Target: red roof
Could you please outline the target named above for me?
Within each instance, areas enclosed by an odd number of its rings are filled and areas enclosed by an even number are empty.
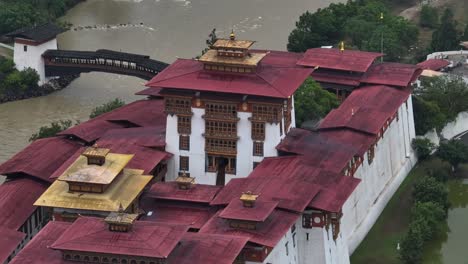
[[[360,81],[361,77],[360,75],[356,76],[357,75],[349,75],[339,72],[326,72],[318,70],[312,73],[311,76],[315,81],[325,83],[331,83],[343,85],[351,86],[355,87],[360,85]]]
[[[46,186],[32,179],[22,178],[24,179],[17,179],[5,182],[6,183],[0,185],[0,226],[15,230],[18,230],[32,214],[37,207],[33,205],[34,203],[46,189]]]
[[[179,59],[164,70],[147,83],[147,86],[160,89],[160,87],[199,91],[206,91],[250,95],[254,95],[279,98],[286,98],[292,95],[296,90],[307,78],[313,71],[314,69],[299,67],[290,62],[298,59],[298,54],[283,52],[269,52],[261,62],[256,73],[232,73],[204,70],[201,62],[195,60]]]
[[[164,96],[160,95],[160,90],[161,92],[162,88],[152,87],[145,89],[134,94],[139,95],[153,96],[156,97],[161,98]]]
[[[435,70],[433,71],[438,71],[450,65],[450,63],[448,60],[442,59],[430,59],[423,62],[417,64],[420,68],[424,69]]]
[[[161,126],[139,127],[131,128],[113,129],[106,132],[99,140],[104,143],[113,142],[125,142],[129,144],[137,145],[147,147],[155,148],[159,148],[163,149],[166,145],[165,138],[165,124]]]
[[[306,51],[305,55],[302,59],[298,61],[298,65],[312,67],[317,67],[338,70],[358,72],[366,72],[370,66],[374,62],[376,58],[383,56],[383,54],[379,53],[368,52],[352,50],[344,50],[343,52],[338,49],[317,48],[313,48]]]
[[[276,245],[281,239],[290,229],[300,216],[299,214],[280,210],[274,210],[266,221],[257,224],[257,228],[255,230],[239,229],[231,228],[225,219],[219,217],[219,213],[210,219],[207,224],[202,227],[199,233],[205,233],[225,235],[243,236],[248,237],[250,242],[270,247],[275,247]]]
[[[213,205],[227,205],[234,199],[239,199],[243,192],[251,191],[254,194],[260,194],[263,201],[279,201],[277,207],[280,208],[298,212],[303,212],[312,199],[319,191],[321,187],[310,181],[321,171],[319,169],[308,166],[301,166],[302,160],[294,156],[288,157],[265,158],[247,178],[233,179],[224,187],[210,204]]]
[[[415,65],[396,63],[380,63],[372,65],[372,66],[363,77],[360,82],[364,83],[382,85],[386,85],[404,87],[408,87],[412,82],[416,81],[419,76],[422,72],[422,69]]]
[[[248,240],[247,237],[194,233],[186,233],[182,239],[179,246],[172,252],[168,259],[168,263],[185,264],[208,264],[212,263],[221,264],[231,264],[235,262],[236,258],[241,252]]]
[[[183,225],[189,226],[192,229],[199,229],[217,212],[216,208],[205,205],[184,202],[182,203],[177,203],[166,201],[152,199],[154,198],[144,197],[140,203],[140,206],[147,214],[141,217],[141,220],[161,223]]]
[[[8,258],[16,249],[26,235],[26,234],[0,226],[0,263],[6,263],[6,262]]]
[[[98,253],[109,254],[133,256],[140,256],[154,258],[166,258],[177,245],[183,236],[188,231],[188,226],[172,225],[142,221],[136,221],[133,225],[131,231],[123,233],[110,232],[107,225],[102,218],[80,217],[52,244],[51,248],[61,250]]]
[[[238,199],[233,199],[225,209],[220,212],[219,217],[227,219],[233,219],[250,221],[261,222],[265,221],[270,215],[278,205],[278,201],[264,201],[260,200],[256,201],[254,207],[244,207],[243,202]]]
[[[147,193],[148,196],[153,198],[169,200],[207,203],[211,202],[215,196],[220,190],[222,186],[216,186],[200,184],[193,185],[191,189],[185,190],[179,189],[176,182],[160,182],[152,185],[151,189]]]
[[[53,137],[51,138],[40,139],[35,141],[0,166],[0,174],[5,175],[18,174],[22,173],[51,183],[49,176],[56,170],[74,153],[81,147],[81,145],[70,140],[59,137]]]
[[[401,90],[385,86],[368,86],[354,90],[348,98],[341,104],[339,108],[331,111],[325,118],[320,125],[320,129],[326,129],[347,128],[358,131],[371,134],[377,134],[384,125],[397,111],[402,104],[407,100],[410,95],[410,90]]]
[[[66,222],[52,221],[47,224],[38,234],[34,236],[32,240],[27,244],[25,248],[20,251],[18,255],[14,258],[10,264],[72,264],[77,262],[67,261],[63,260],[62,253],[59,251],[51,249],[50,247],[66,230],[71,224]]]
[[[349,162],[354,156],[358,155],[359,151],[356,147],[350,145],[346,142],[338,142],[329,137],[324,133],[313,132],[301,129],[292,129],[276,148],[280,151],[302,155],[303,155],[303,159],[313,166],[325,170],[337,173],[341,173],[343,169],[347,166]]]
[[[313,199],[309,205],[309,207],[330,212],[339,212],[344,204],[360,182],[361,180],[353,177],[345,176],[340,176],[340,177],[332,181],[317,194]]]
[[[151,127],[159,127],[161,131],[165,130],[166,116],[163,110],[163,100],[140,100],[126,105],[75,126],[58,134],[61,135],[71,135],[81,139],[89,143],[101,137],[108,131],[114,129],[123,128],[128,126]]]

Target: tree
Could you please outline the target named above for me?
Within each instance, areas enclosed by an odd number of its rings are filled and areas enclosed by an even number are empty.
[[[465,27],[462,39],[460,40],[464,41],[468,41],[468,23]]]
[[[303,122],[309,120],[316,120],[322,118],[330,112],[334,108],[339,107],[339,101],[335,95],[329,92],[324,89],[316,82],[312,78],[308,78],[295,93],[294,98],[295,107],[296,125],[299,128]]]
[[[102,114],[109,112],[122,106],[126,103],[122,100],[118,98],[115,99],[110,101],[100,106],[94,108],[92,111],[90,115],[90,118],[94,118]]]
[[[433,52],[440,51],[444,51],[455,50],[459,49],[459,35],[457,31],[457,24],[453,17],[453,14],[451,10],[447,8],[441,18],[441,23],[434,32],[432,36],[432,39],[430,47]]]
[[[420,22],[419,21],[420,26],[430,28],[434,28],[437,26],[438,22],[438,14],[437,9],[427,4],[424,4],[421,9]]]
[[[436,103],[447,119],[446,121],[451,121],[455,119],[459,113],[468,110],[468,84],[464,81],[462,77],[454,75],[448,76],[426,78],[422,79],[421,87],[416,92],[418,96],[427,101]]]
[[[202,51],[201,55],[204,55],[214,44],[217,40],[216,28],[214,28],[208,36],[208,39],[206,39],[206,43],[207,47],[203,50]],[[196,56],[197,59],[201,57],[202,56]]]
[[[415,202],[419,202],[423,203],[428,202],[432,202],[437,204],[441,206],[444,210],[444,211],[448,209],[449,205],[448,200],[448,192],[445,185],[441,182],[437,181],[435,178],[427,176],[429,177],[424,177],[419,180],[415,183],[412,195],[415,201]]]
[[[425,228],[423,224],[419,222],[414,222],[410,223],[409,230],[403,238],[401,244],[401,248],[399,252],[400,256],[399,256],[403,263],[410,264],[415,264],[421,262],[423,246],[424,244],[424,240],[423,233]]]
[[[20,77],[24,86],[28,87],[29,89],[33,89],[38,87],[38,83],[40,79],[39,75],[38,75],[37,71],[31,68],[27,68],[19,72]]]
[[[439,223],[445,219],[447,215],[443,207],[436,203],[432,202],[428,202],[422,203],[417,201],[413,206],[411,212],[411,222],[417,221],[426,223],[427,230],[422,234],[425,241],[429,241],[432,237],[435,232],[438,229]]]
[[[15,69],[15,65],[13,61],[13,60],[5,58],[0,56],[0,73],[4,74],[8,74],[14,71]]]
[[[33,141],[38,139],[52,137],[61,132],[67,129],[72,126],[72,121],[70,120],[61,120],[57,122],[53,122],[48,126],[43,126],[39,129],[38,133],[34,133],[29,139],[29,141]],[[78,120],[77,123],[79,123]]]
[[[424,135],[429,131],[435,128],[438,132],[444,127],[447,122],[447,118],[445,116],[441,111],[437,103],[432,102],[424,100],[419,96],[413,96],[413,106],[415,126],[416,134],[419,135]]]
[[[419,159],[422,160],[427,159],[435,148],[435,146],[429,139],[423,138],[415,138],[414,140],[413,138],[412,145],[413,149],[415,150]]]
[[[456,171],[460,163],[468,162],[468,148],[463,142],[456,140],[449,140],[451,141],[441,143],[437,152],[437,154],[441,159],[450,163],[452,167],[452,171]]]

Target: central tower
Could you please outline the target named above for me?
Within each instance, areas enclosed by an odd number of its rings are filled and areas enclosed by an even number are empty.
[[[216,185],[225,185],[230,179],[248,176],[256,165],[266,157],[277,156],[276,146],[290,129],[295,126],[294,118],[293,93],[311,73],[311,69],[295,66],[300,55],[283,52],[256,51],[249,49],[255,42],[244,40],[236,40],[233,33],[229,39],[218,39],[208,51],[198,60],[179,59],[148,83],[153,95],[157,88],[160,96],[164,97],[167,116],[166,137],[166,151],[175,154],[168,168],[167,181],[173,180],[184,173],[195,178],[197,183]]]

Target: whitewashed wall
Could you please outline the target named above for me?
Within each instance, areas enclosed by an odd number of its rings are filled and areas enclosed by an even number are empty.
[[[41,85],[48,81],[45,75],[45,70],[44,61],[41,55],[48,49],[57,49],[57,39],[53,39],[49,41],[41,44],[37,46],[25,45],[26,44],[15,43],[14,48],[14,62],[18,70],[23,70],[27,68],[35,69],[38,73],[40,78],[39,85]],[[27,52],[24,51],[24,46],[27,46]]]
[[[418,138],[426,138],[428,139],[437,146],[439,145],[441,139],[451,139],[467,131],[468,131],[468,111],[466,112],[462,112],[458,114],[457,118],[453,121],[449,123],[444,127],[439,135],[435,129],[428,132],[423,136],[418,136]]]
[[[356,171],[355,177],[361,179],[361,182],[343,206],[343,216],[341,223],[343,236],[347,239],[349,253],[352,254],[367,234],[390,199],[399,186],[416,162],[416,158],[413,151],[410,146],[410,143],[415,136],[414,123],[411,98],[409,98],[406,104],[403,104],[398,111],[399,120],[395,119],[386,130],[384,134],[375,147],[375,155],[372,163],[368,164],[368,157],[366,152],[363,163]]]

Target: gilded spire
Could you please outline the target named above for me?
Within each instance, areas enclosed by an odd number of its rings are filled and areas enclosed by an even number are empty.
[[[345,48],[345,46],[344,41],[341,41],[340,44],[340,51],[343,52],[344,52]]]
[[[232,29],[230,36],[230,40],[234,41],[235,39],[234,29],[233,31]]]

